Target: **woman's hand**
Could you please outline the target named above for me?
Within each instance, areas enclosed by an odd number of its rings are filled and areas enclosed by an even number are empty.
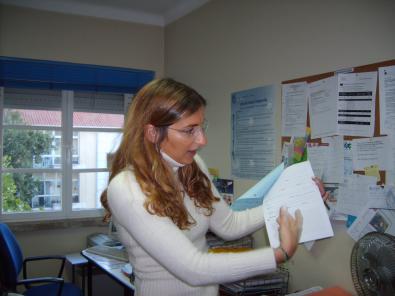
[[[280,248],[275,249],[275,257],[277,263],[281,263],[286,261],[293,256],[297,249],[298,243],[302,228],[303,217],[299,209],[295,211],[295,218],[289,213],[285,207],[281,207],[279,217],[277,218],[277,222],[279,226]]]
[[[314,177],[312,178],[315,183],[319,189],[321,195],[324,202],[326,202],[330,197],[330,193],[328,190],[327,192],[325,191],[323,183],[321,179],[317,177]]]

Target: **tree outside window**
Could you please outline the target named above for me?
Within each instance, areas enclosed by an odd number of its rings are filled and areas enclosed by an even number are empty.
[[[33,164],[41,161],[41,155],[48,153],[51,151],[53,138],[47,132],[43,131],[20,129],[4,129],[3,144],[3,168],[10,168],[33,167]],[[31,198],[39,194],[39,185],[40,181],[31,174],[12,174],[8,173],[3,175],[3,212],[12,212],[27,211],[31,210]],[[4,123],[12,125],[23,125],[27,124],[23,120],[19,112],[14,110],[5,110],[4,115]]]

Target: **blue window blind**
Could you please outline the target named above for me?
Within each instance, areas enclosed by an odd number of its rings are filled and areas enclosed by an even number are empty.
[[[154,71],[124,68],[62,62],[6,57],[0,56],[0,86],[20,88],[57,89],[121,93],[136,93],[141,87],[154,78]]]

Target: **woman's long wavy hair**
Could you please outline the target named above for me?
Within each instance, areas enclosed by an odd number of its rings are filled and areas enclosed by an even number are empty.
[[[168,127],[185,116],[191,115],[206,105],[205,99],[193,89],[181,83],[167,78],[152,81],[143,87],[135,96],[130,107],[124,127],[123,136],[121,143],[114,156],[111,167],[110,182],[121,170],[131,167],[140,186],[147,198],[144,204],[147,211],[152,214],[170,218],[181,229],[187,229],[195,223],[188,213],[183,201],[183,189],[190,197],[196,206],[205,209],[205,214],[209,216],[214,212],[213,203],[220,199],[214,196],[211,190],[211,184],[207,176],[203,173],[195,162],[181,167],[178,171],[178,176],[183,188],[180,187],[171,170],[166,164],[160,152],[160,145],[167,136]],[[145,128],[149,123],[157,129],[157,140],[154,144],[145,137]],[[105,221],[112,217],[107,198],[107,189],[101,194],[101,202],[106,211]]]

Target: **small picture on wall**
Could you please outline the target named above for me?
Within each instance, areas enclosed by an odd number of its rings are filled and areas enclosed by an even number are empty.
[[[234,200],[233,181],[234,180],[227,179],[215,178],[213,181],[214,185],[215,185],[219,192],[222,196],[222,198],[226,201],[228,205],[231,205],[232,204]]]

